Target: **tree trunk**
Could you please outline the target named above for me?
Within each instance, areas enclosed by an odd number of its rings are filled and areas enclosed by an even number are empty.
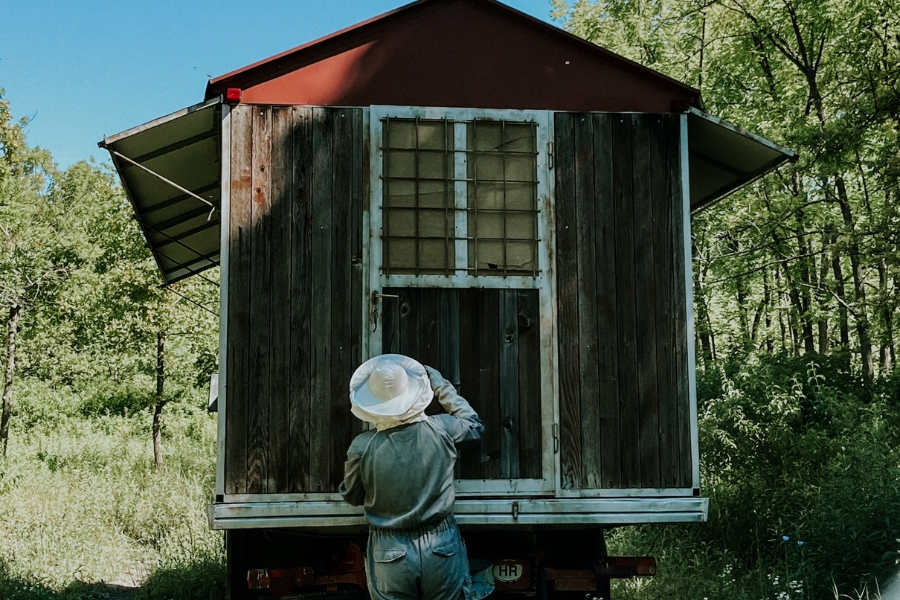
[[[838,202],[840,206],[845,228],[849,235],[848,248],[854,288],[855,304],[854,316],[859,344],[863,378],[870,383],[874,377],[874,367],[867,311],[868,309],[864,281],[864,276],[860,256],[859,244],[856,238],[855,225],[843,177],[835,176],[835,183]]]
[[[161,437],[161,419],[162,411],[166,402],[163,395],[165,376],[164,355],[166,335],[166,331],[160,331],[157,336],[157,354],[156,377],[156,402],[154,408],[152,427],[155,467],[157,471],[161,471],[163,460],[163,455]]]
[[[9,424],[11,409],[12,388],[15,369],[15,354],[18,324],[21,309],[21,305],[15,302],[10,305],[8,320],[8,339],[6,369],[2,402],[2,414],[0,414],[0,444],[2,444],[2,455],[6,455],[9,431]]]

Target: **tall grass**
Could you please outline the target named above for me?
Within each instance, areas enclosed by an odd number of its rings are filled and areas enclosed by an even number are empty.
[[[141,598],[217,598],[224,593],[224,555],[221,534],[209,531],[204,509],[213,494],[215,455],[215,419],[199,407],[199,399],[188,399],[166,406],[163,419],[164,467],[159,474],[154,470],[149,410],[118,414],[98,414],[90,408],[94,397],[27,381],[19,388],[7,457],[0,462],[0,599],[89,598],[106,584],[140,588]]]

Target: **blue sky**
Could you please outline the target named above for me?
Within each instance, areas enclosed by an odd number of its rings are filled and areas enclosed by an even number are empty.
[[[28,144],[49,149],[62,169],[91,156],[105,162],[109,156],[95,145],[100,139],[202,101],[207,80],[406,4],[408,0],[256,0],[248,3],[229,0],[12,0],[4,1],[0,23],[0,83],[16,117],[28,116],[33,119],[27,128]],[[550,0],[505,0],[510,6],[549,22]]]

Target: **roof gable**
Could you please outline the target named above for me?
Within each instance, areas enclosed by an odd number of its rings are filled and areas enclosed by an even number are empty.
[[[674,104],[681,110],[699,101],[699,91],[493,0],[420,0],[402,8],[209,81],[206,97],[213,97],[231,86],[243,89],[243,102],[263,104],[302,104],[332,106],[403,105],[591,111],[670,112]]]

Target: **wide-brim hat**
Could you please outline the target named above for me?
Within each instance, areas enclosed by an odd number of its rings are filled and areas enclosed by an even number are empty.
[[[371,358],[357,368],[350,380],[350,399],[355,409],[378,420],[406,415],[416,403],[427,405],[433,397],[433,392],[427,372],[422,364],[408,356],[397,354],[385,354]]]

